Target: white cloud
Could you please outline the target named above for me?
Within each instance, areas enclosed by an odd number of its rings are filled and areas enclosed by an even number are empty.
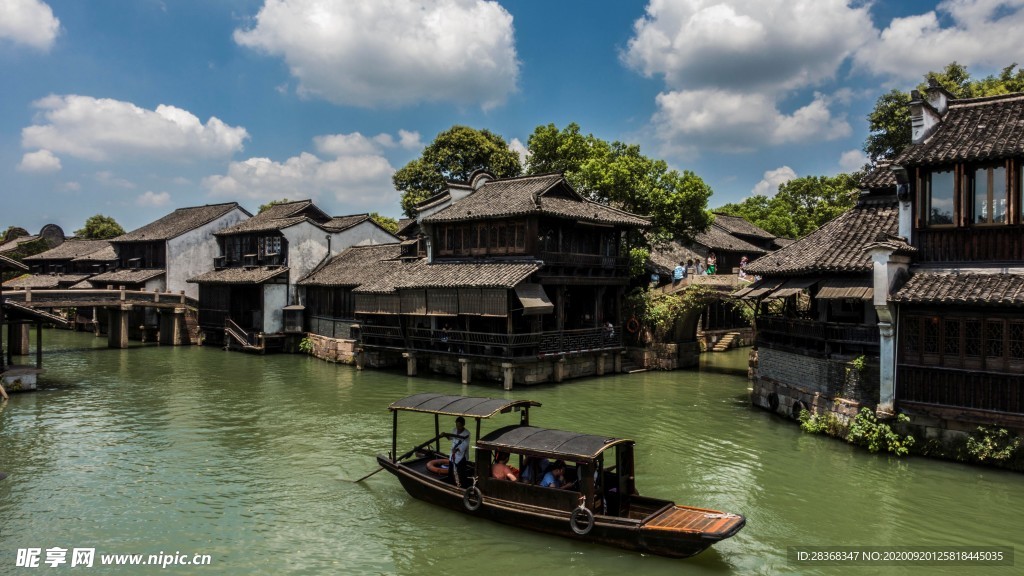
[[[155,207],[166,206],[170,201],[170,194],[167,192],[159,192],[147,191],[136,198],[136,204],[140,206]]]
[[[658,109],[653,119],[656,135],[679,154],[690,155],[696,152],[695,146],[699,145],[701,149],[731,152],[751,151],[761,145],[777,145],[808,140],[831,140],[849,135],[853,130],[843,117],[832,117],[827,99],[819,95],[810,103],[790,114],[781,113],[770,96],[759,93],[742,93],[718,90],[699,90],[695,91],[673,91],[659,94],[656,99]]]
[[[76,181],[69,181],[64,183],[61,189],[65,191],[76,192],[81,191],[81,184]]]
[[[1024,61],[1024,43],[1019,42],[1020,30],[1024,28],[1024,0],[948,0],[938,4],[935,10],[892,20],[874,41],[858,51],[854,61],[859,68],[905,80],[919,81],[922,75],[929,70],[938,70],[954,60],[964,65],[978,65],[989,68],[1000,68],[1010,63]]]
[[[849,104],[850,92],[843,89],[832,98],[816,92],[809,102],[798,103],[795,110],[783,113],[781,102],[796,90],[817,86],[833,79],[842,64],[875,33],[866,4],[841,0],[650,0],[644,17],[634,22],[634,34],[622,56],[623,63],[646,76],[662,76],[667,89],[658,95],[652,124],[665,149],[681,155],[693,155],[700,148],[736,152],[800,141],[833,140],[853,133],[843,114],[833,111],[834,106]]]
[[[390,179],[395,170],[383,154],[384,149],[414,144],[419,145],[419,135],[413,132],[399,131],[398,139],[383,133],[369,138],[359,133],[326,135],[314,137],[314,146],[321,157],[305,151],[280,163],[268,158],[252,158],[239,162],[231,162],[225,175],[212,175],[203,179],[202,185],[213,194],[233,198],[246,198],[262,202],[283,198],[333,197],[347,212],[376,211],[391,212],[398,206],[399,196]]]
[[[0,40],[5,39],[21,44],[25,44],[37,49],[46,50],[51,48],[60,30],[60,22],[54,15],[49,5],[38,0],[5,0],[0,3]]]
[[[136,188],[136,185],[127,179],[121,178],[109,171],[101,171],[94,174],[95,180],[103,186],[127,189],[132,189]]]
[[[860,170],[869,160],[866,154],[861,149],[854,149],[843,152],[840,157],[839,164],[840,168],[843,172],[850,173]]]
[[[779,186],[798,177],[793,169],[788,166],[783,166],[776,169],[764,172],[762,180],[756,184],[752,190],[752,195],[774,196],[778,191]]]
[[[243,142],[249,137],[245,128],[229,126],[213,116],[204,124],[192,113],[174,106],[160,105],[154,110],[143,109],[129,102],[78,95],[51,95],[36,101],[33,105],[40,110],[37,123],[22,130],[22,147],[37,148],[93,161],[105,161],[124,156],[153,156],[163,159],[198,159],[229,156],[243,148]]]
[[[519,71],[511,14],[495,1],[473,0],[438,0],[430,3],[410,0],[376,0],[372,2],[323,2],[315,0],[266,0],[251,28],[235,30],[234,39],[238,44],[283,58],[298,81],[298,92],[340,104],[367,107],[404,105],[427,101],[443,101],[489,108],[502,104],[516,88]]]
[[[62,167],[60,159],[55,156],[48,150],[41,150],[24,154],[17,170],[28,172],[53,172],[60,171]]]
[[[509,143],[509,148],[518,154],[521,164],[525,166],[530,153],[526,145],[525,145],[517,138],[513,138]]]

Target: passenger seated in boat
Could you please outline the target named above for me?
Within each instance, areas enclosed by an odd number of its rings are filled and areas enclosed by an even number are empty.
[[[494,463],[491,470],[493,478],[515,482],[518,478],[512,468],[507,465],[509,458],[509,453],[500,452],[496,454]]]
[[[566,466],[564,461],[559,459],[553,463],[544,476],[540,483],[540,487],[549,487],[563,489],[567,488],[572,485],[572,482],[566,482],[565,477],[565,470]]]
[[[530,484],[537,484],[544,476],[547,471],[549,464],[547,459],[525,456],[523,462],[523,467],[519,476],[520,481]]]

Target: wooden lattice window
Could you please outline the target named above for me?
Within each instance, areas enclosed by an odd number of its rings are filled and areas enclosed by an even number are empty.
[[[926,354],[938,354],[939,350],[939,325],[938,318],[925,318],[922,337],[922,351]]]
[[[944,355],[958,358],[960,354],[960,332],[961,322],[958,318],[951,320],[946,320],[944,324],[944,345],[943,347]]]
[[[975,320],[969,320],[965,322],[965,347],[964,354],[968,357],[980,357],[982,352],[982,322]]]
[[[1004,355],[1004,328],[1003,321],[999,320],[990,320],[986,322],[985,346],[986,344],[986,356],[990,358],[997,358],[1002,359]]]
[[[922,318],[915,316],[907,316],[903,334],[904,349],[906,353],[915,357],[920,354],[920,327]]]
[[[1008,354],[1011,361],[1024,361],[1024,322],[1010,322],[1008,328]]]

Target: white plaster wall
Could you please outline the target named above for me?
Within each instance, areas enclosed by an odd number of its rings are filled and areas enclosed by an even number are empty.
[[[278,333],[283,331],[283,308],[288,305],[288,299],[289,287],[284,284],[264,284],[263,289],[263,331],[268,334]]]
[[[352,246],[359,246],[401,242],[400,239],[368,220],[353,227],[334,235],[332,241],[331,247],[333,254],[337,254]]]
[[[166,285],[165,278],[162,276],[148,280],[144,283],[143,288],[144,291],[152,292],[156,291],[165,292],[166,290]]]
[[[327,235],[331,236],[330,249],[334,256],[352,245],[367,245],[400,242],[398,238],[368,221],[337,233],[329,233],[306,221],[281,230],[288,242],[289,283],[294,294],[294,285],[307,275],[327,257],[328,246]]]
[[[213,270],[213,258],[221,255],[213,233],[250,218],[241,208],[235,208],[219,218],[177,237],[167,241],[166,270],[165,276],[167,289],[176,293],[183,290],[187,296],[198,298],[198,285],[187,283],[188,279]]]

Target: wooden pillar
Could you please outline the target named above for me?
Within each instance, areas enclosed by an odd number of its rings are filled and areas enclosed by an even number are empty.
[[[461,366],[461,384],[468,384],[471,382],[472,370],[472,364],[470,359],[466,358],[459,358],[459,362]]]
[[[28,355],[30,351],[29,341],[30,342],[29,324],[12,324],[14,330],[11,336],[10,346],[11,354],[16,355]]]
[[[622,373],[622,359],[623,353],[619,352],[614,354],[614,366],[613,373]]]
[[[596,376],[603,376],[605,373],[605,369],[607,357],[607,353],[602,353],[597,356],[596,361]]]
[[[417,375],[416,354],[415,352],[404,352],[402,356],[406,359],[407,367],[407,376],[413,377]]]
[[[129,318],[130,306],[126,307],[112,308],[108,310],[108,348],[128,348]]]
[[[42,322],[37,320],[36,325],[36,369],[42,369],[42,355],[43,351],[42,344]]]
[[[563,381],[565,374],[565,358],[560,358],[554,363],[553,370],[553,378],[556,383],[559,383]]]
[[[514,379],[515,365],[512,363],[506,363],[501,364],[503,370],[504,382],[504,390],[513,390]]]

